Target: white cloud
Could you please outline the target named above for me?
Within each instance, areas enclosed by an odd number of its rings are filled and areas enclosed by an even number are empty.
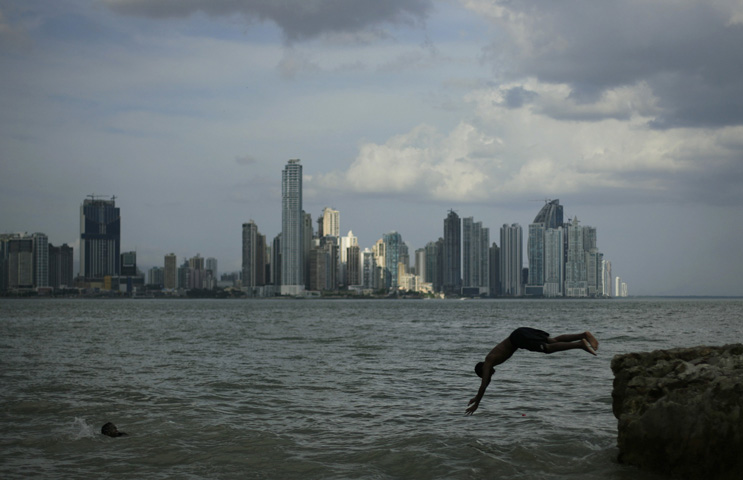
[[[569,98],[569,87],[530,81],[524,88],[537,94],[533,101],[511,109],[504,100],[504,94],[512,85],[472,91],[467,97],[473,112],[471,120],[461,122],[447,134],[424,124],[380,144],[368,142],[361,146],[357,158],[346,170],[314,177],[315,186],[353,194],[380,195],[395,194],[424,201],[467,203],[501,202],[511,198],[539,198],[569,194],[586,196],[601,193],[616,196],[632,194],[647,201],[663,201],[681,197],[696,173],[710,162],[709,156],[717,157],[716,164],[734,173],[733,162],[739,147],[735,135],[741,131],[737,128],[711,136],[707,130],[694,129],[654,130],[647,127],[649,118],[638,113],[653,111],[653,97],[644,86],[623,87],[607,92],[596,103],[582,105]]]

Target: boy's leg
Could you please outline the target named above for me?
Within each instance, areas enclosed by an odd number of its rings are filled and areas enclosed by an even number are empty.
[[[593,355],[597,355],[595,351],[586,339],[582,338],[580,341],[564,342],[557,342],[549,343],[545,344],[544,352],[549,354],[550,353],[569,350],[574,349],[581,349]]]
[[[551,338],[548,339],[548,343],[576,342],[581,340],[586,339],[591,347],[597,351],[599,343],[595,337],[588,331],[585,332],[580,334],[566,334]]]

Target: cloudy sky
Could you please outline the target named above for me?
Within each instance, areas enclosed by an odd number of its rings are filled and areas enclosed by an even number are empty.
[[[0,232],[46,232],[53,244],[79,244],[79,207],[86,195],[116,195],[122,216],[122,250],[137,250],[140,268],[161,264],[164,254],[216,256],[221,272],[240,269],[241,224],[253,219],[270,241],[281,229],[280,173],[289,158],[300,158],[304,167],[305,209],[317,218],[325,205],[341,211],[341,233],[354,232],[363,249],[391,230],[399,231],[412,251],[443,235],[443,220],[449,209],[484,223],[497,244],[501,225],[519,223],[526,229],[546,199],[560,199],[567,216],[597,228],[599,247],[634,295],[743,295],[741,242],[743,228],[743,3],[739,0],[509,0],[0,0]]]

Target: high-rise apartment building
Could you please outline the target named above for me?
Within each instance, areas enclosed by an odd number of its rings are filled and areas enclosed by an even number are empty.
[[[325,207],[323,211],[323,227],[322,231],[324,236],[331,236],[339,238],[340,236],[340,215],[339,211],[328,207]]]
[[[434,291],[440,291],[443,283],[441,271],[442,270],[441,255],[440,251],[443,247],[443,239],[441,238],[436,242],[432,241],[427,243],[425,247],[425,261],[426,259],[425,274],[422,280],[427,283],[431,283]]]
[[[377,277],[378,278],[374,252],[368,248],[365,248],[361,254],[362,270],[362,284],[365,289],[372,289],[376,290],[378,288]]]
[[[357,286],[362,284],[361,277],[361,252],[357,241],[356,244],[348,246],[346,250],[346,265],[344,282],[348,286]]]
[[[543,288],[545,280],[545,238],[547,230],[544,223],[533,223],[529,225],[529,230],[527,242],[527,255],[529,264],[528,279],[525,291],[526,295],[541,296],[543,293]]]
[[[120,209],[115,206],[115,197],[108,199],[92,195],[85,199],[80,209],[80,275],[87,280],[100,279],[106,276],[118,276],[120,272],[120,244],[121,224]]]
[[[71,288],[73,285],[73,248],[64,244],[58,248],[49,243],[49,286],[56,289],[63,288]]]
[[[602,264],[602,274],[603,290],[602,294],[606,297],[612,297],[612,268],[610,260],[604,260]]]
[[[305,212],[304,215],[304,219],[302,235],[302,244],[303,246],[302,253],[304,261],[303,263],[304,267],[304,282],[306,290],[310,288],[310,252],[313,247],[313,242],[314,236],[312,215]],[[275,269],[272,264],[272,268],[275,272]],[[276,285],[275,280],[272,284]]]
[[[332,291],[337,289],[338,283],[337,277],[339,261],[338,246],[337,237],[327,235],[317,240],[317,245],[311,250],[310,273],[310,289],[317,291]]]
[[[461,293],[462,277],[461,264],[462,242],[462,231],[460,218],[452,209],[444,220],[443,281],[443,289],[445,293]]]
[[[562,227],[546,229],[544,235],[544,274],[543,295],[547,297],[560,297],[564,296],[565,269],[565,248],[564,231]]]
[[[281,282],[282,262],[282,250],[281,243],[282,235],[280,231],[273,239],[272,244],[270,265],[271,263],[270,276],[271,284],[275,286],[277,290],[280,289]]]
[[[559,204],[559,200],[547,200],[529,227],[527,243],[527,253],[529,268],[525,294],[539,296],[543,295],[546,281],[547,259],[546,239],[549,231],[563,227],[563,206]],[[554,276],[558,273],[552,268],[551,273],[553,277],[551,283],[549,296],[555,296]],[[564,263],[564,258],[559,261]],[[563,290],[561,285],[558,290]]]
[[[178,288],[178,275],[177,258],[174,252],[164,256],[164,269],[163,276],[164,274],[163,285],[164,289],[169,290],[174,290]]]
[[[501,295],[516,297],[523,295],[522,284],[523,252],[523,237],[522,228],[519,224],[515,223],[511,225],[504,224],[500,231],[500,238],[501,242],[500,251],[500,271]]]
[[[297,295],[303,291],[305,282],[304,271],[303,245],[304,213],[302,207],[302,166],[299,159],[293,159],[288,161],[282,173],[282,228],[281,251],[281,285],[280,294],[285,295]]]
[[[420,248],[415,250],[415,274],[419,276],[421,282],[426,282],[426,248]]]
[[[495,297],[499,295],[501,291],[500,278],[500,249],[495,242],[493,243],[489,250],[490,264],[490,269],[489,273],[490,279],[490,289],[489,294],[491,297]]]
[[[399,265],[403,248],[403,242],[402,237],[397,231],[393,231],[383,235],[383,241],[385,248],[385,256],[384,263],[387,274],[385,277],[386,282],[385,284],[386,288],[396,290],[399,285]]]
[[[37,288],[42,288],[50,286],[49,281],[49,244],[47,235],[43,233],[35,233],[32,235],[33,243],[33,285]]]
[[[265,237],[259,231],[257,226],[252,219],[250,222],[243,224],[242,237],[242,287],[250,289],[267,284],[265,276],[267,259],[267,249]]]
[[[149,269],[148,274],[148,284],[153,286],[162,288],[164,283],[164,267],[154,266]]]
[[[482,222],[475,222],[473,217],[467,217],[463,219],[462,234],[463,242],[462,240],[463,254],[462,258],[463,274],[463,290],[469,295],[487,295],[489,292],[490,274],[489,276],[490,263],[489,250],[490,245],[489,228],[482,226]]]
[[[6,259],[7,269],[7,289],[29,289],[33,287],[34,277],[34,240],[31,236],[14,234],[7,239],[7,255]]]
[[[375,276],[374,283],[376,288],[381,289],[385,288],[390,282],[388,281],[389,271],[386,264],[386,245],[383,238],[379,238],[372,248],[375,270],[374,272]]]
[[[565,266],[565,295],[568,297],[584,297],[588,296],[587,266],[586,261],[586,250],[584,244],[584,240],[591,237],[584,234],[584,228],[579,225],[579,221],[576,216],[571,223],[566,227],[568,236],[567,241],[567,260]]]
[[[131,251],[129,252],[125,252],[121,254],[120,265],[120,276],[137,276],[137,270],[136,251]]]
[[[206,269],[209,273],[210,271],[211,276],[215,279],[219,278],[218,273],[218,262],[216,258],[212,257],[208,257],[206,260]]]
[[[360,255],[355,256],[356,266],[351,263],[355,260],[349,258],[349,249],[353,247],[359,248],[358,238],[349,230],[348,234],[340,238],[340,256],[339,281],[341,285],[359,285],[359,278],[358,274],[360,267]],[[353,283],[349,277],[349,270],[354,269],[356,273],[356,277],[354,279]]]

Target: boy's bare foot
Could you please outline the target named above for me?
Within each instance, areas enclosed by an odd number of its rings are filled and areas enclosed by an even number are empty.
[[[582,339],[583,349],[588,352],[595,356],[597,355],[595,351],[586,339]]]
[[[598,350],[598,347],[599,343],[597,340],[590,332],[586,331],[585,333],[585,337],[588,342],[593,349],[594,350]]]

